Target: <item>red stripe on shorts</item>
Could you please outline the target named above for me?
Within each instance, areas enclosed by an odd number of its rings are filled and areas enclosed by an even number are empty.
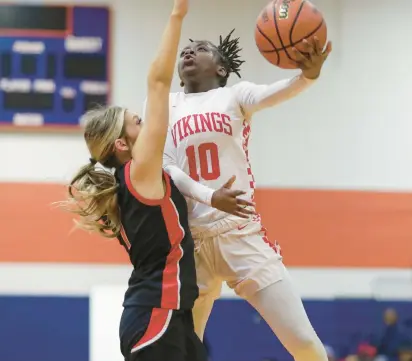
[[[265,227],[261,226],[261,231],[263,241],[270,246],[270,248],[274,250],[277,254],[281,255],[281,250],[280,246],[276,241],[272,242],[269,238],[267,234],[267,231]]]
[[[152,311],[149,323],[145,333],[141,339],[132,347],[131,353],[135,352],[159,340],[166,331],[169,325],[173,310],[154,308]]]

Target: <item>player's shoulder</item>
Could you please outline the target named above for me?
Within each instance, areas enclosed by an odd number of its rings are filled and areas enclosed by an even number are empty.
[[[182,92],[173,92],[169,94],[169,106],[174,107],[178,103],[180,99],[184,97],[184,93]]]
[[[246,96],[254,91],[255,84],[251,82],[247,81],[241,81],[229,87],[227,87],[230,91],[230,98],[237,103],[240,104],[242,103]]]
[[[231,86],[232,90],[236,92],[246,90],[244,89],[249,89],[255,87],[256,85],[255,83],[248,81],[241,81]]]
[[[171,101],[179,97],[184,92],[173,92],[169,93],[169,101]]]

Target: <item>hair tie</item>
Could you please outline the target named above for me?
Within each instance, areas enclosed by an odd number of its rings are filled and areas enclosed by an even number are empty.
[[[90,164],[94,166],[95,165],[97,164],[97,161],[93,158],[89,158]]]

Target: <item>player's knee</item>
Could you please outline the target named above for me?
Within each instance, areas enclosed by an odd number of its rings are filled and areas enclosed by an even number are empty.
[[[299,338],[298,342],[296,342],[292,350],[290,350],[295,361],[327,361],[327,355],[324,347],[322,343],[318,337],[315,332],[311,335],[306,335]]]

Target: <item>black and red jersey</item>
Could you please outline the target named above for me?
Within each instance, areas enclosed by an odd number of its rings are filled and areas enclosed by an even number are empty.
[[[129,280],[129,287],[125,295],[124,306],[144,306],[171,309],[191,309],[198,295],[194,255],[194,244],[188,225],[188,213],[186,201],[167,173],[164,173],[164,180],[166,187],[165,196],[160,200],[149,200],[138,194],[132,185],[130,178],[130,168],[131,162],[128,162],[115,173],[119,185],[117,194],[121,215],[122,228],[119,239],[127,251],[134,269]]]

